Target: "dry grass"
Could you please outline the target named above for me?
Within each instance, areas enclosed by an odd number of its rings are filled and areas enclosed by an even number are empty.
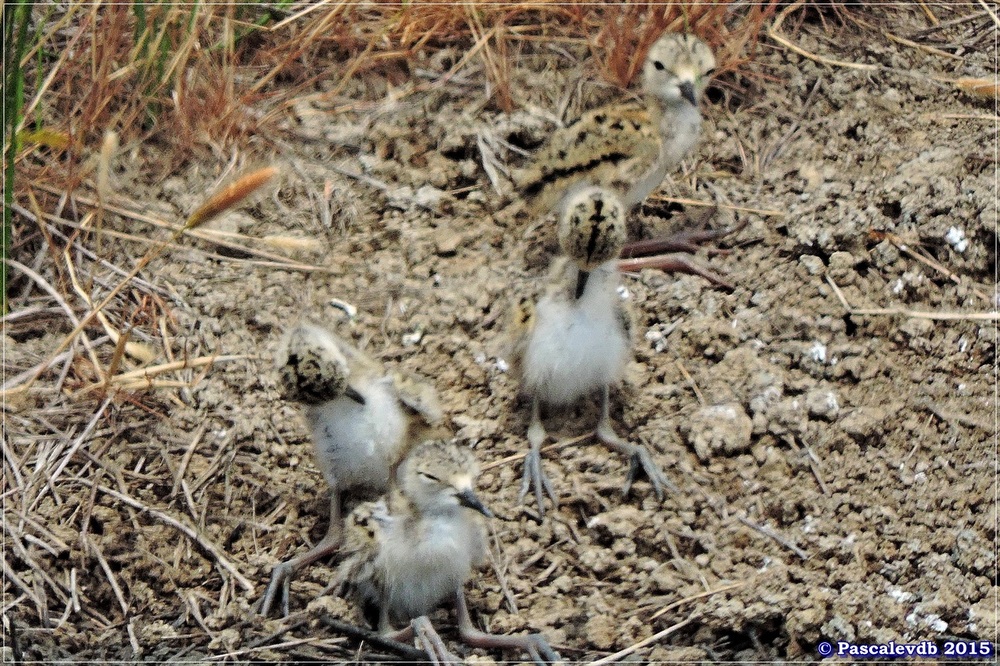
[[[214,364],[241,360],[221,350],[179,346],[171,293],[142,271],[151,258],[202,235],[184,234],[184,220],[162,221],[113,188],[115,156],[126,154],[156,184],[190,161],[244,166],[270,157],[280,136],[282,115],[301,98],[315,93],[319,80],[334,81],[324,95],[337,101],[353,79],[372,73],[408,85],[411,92],[449,80],[468,67],[478,66],[497,109],[511,110],[510,62],[520,51],[551,42],[587,46],[602,77],[624,87],[635,77],[647,47],[664,31],[694,30],[717,48],[722,73],[747,64],[778,3],[717,2],[597,3],[578,2],[468,3],[297,3],[267,16],[262,6],[216,5],[136,5],[73,2],[34,8],[35,45],[22,62],[38,71],[27,92],[19,145],[9,292],[13,312],[5,316],[3,479],[4,517],[4,617],[44,631],[107,632],[123,624],[152,588],[142,581],[154,569],[166,588],[179,564],[197,560],[219,569],[212,604],[222,608],[249,584],[205,529],[204,504],[221,501],[226,469],[236,454],[220,443],[196,478],[185,477],[185,468],[204,433],[196,430],[188,442],[164,442],[156,453],[124,456],[122,436],[166,415],[179,392],[201,380]],[[452,46],[466,53],[440,81],[427,83],[409,75],[417,55]],[[255,247],[253,238],[226,241],[252,260],[299,271],[324,270]],[[130,527],[129,543],[111,553],[98,547],[93,530]],[[174,562],[155,562],[143,553],[154,539],[178,542]],[[210,201],[187,220],[192,228],[234,200]],[[21,341],[51,340],[44,353],[18,351]],[[158,474],[174,483],[168,498],[160,497],[152,486]],[[198,600],[186,599],[183,613],[199,622]],[[200,253],[228,260],[199,245]]]
[[[140,348],[118,332],[170,316],[150,285],[132,284],[142,295],[117,298],[149,259],[130,270],[115,266],[123,257],[106,255],[107,237],[129,239],[108,226],[133,204],[113,190],[116,157],[129,154],[146,181],[160,182],[187,161],[217,162],[235,153],[235,164],[253,163],[274,149],[284,111],[313,89],[320,78],[336,81],[326,96],[335,100],[351,79],[375,72],[389,78],[404,76],[418,54],[456,45],[466,51],[442,81],[478,63],[496,106],[507,111],[514,107],[508,80],[511,58],[535,41],[587,44],[602,76],[624,87],[634,78],[648,46],[664,31],[691,29],[719,48],[721,68],[734,69],[749,59],[764,22],[774,13],[774,5],[736,2],[603,4],[579,1],[567,3],[310,3],[288,6],[280,16],[266,16],[262,7],[207,5],[197,7],[78,3],[34,9],[36,41],[21,63],[35,66],[35,89],[28,89],[17,158],[18,186],[14,206],[17,241],[10,256],[26,265],[49,266],[43,273],[15,275],[12,292],[26,298],[36,286],[61,295],[63,311],[88,313],[70,320],[72,332],[48,359],[36,364],[31,378],[42,376],[70,344],[82,343],[89,353],[88,374],[105,381],[127,347]],[[100,298],[81,276],[109,270],[124,279]],[[99,319],[115,346],[101,354],[88,339],[87,326],[100,309]],[[87,384],[70,363],[56,386]],[[4,391],[25,391],[32,383],[7,381]],[[143,156],[145,145],[159,148],[148,159]]]
[[[455,5],[416,2],[400,8],[389,3],[360,6],[349,3],[337,3],[331,7],[304,11],[307,22],[299,29],[304,49],[321,49],[331,45],[347,54],[345,77],[376,68],[406,67],[420,51],[456,45],[466,47],[483,63],[498,108],[509,111],[514,106],[509,87],[509,56],[524,42],[571,42],[588,44],[598,64],[601,76],[624,87],[636,76],[648,48],[662,32],[688,30],[698,33],[718,49],[723,69],[736,67],[753,53],[747,48],[756,42],[761,26],[773,14],[777,3],[638,3],[548,2],[499,3],[477,2]],[[469,60],[464,57],[453,69],[454,74]],[[274,70],[265,79],[276,74]]]

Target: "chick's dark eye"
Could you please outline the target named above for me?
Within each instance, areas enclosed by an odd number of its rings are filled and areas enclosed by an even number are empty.
[[[433,482],[440,482],[439,478],[431,474],[425,472],[421,472],[421,475],[426,479]]]
[[[654,60],[653,65],[656,70],[661,71],[665,70],[665,65],[660,61],[655,61]]]
[[[712,69],[709,69],[704,72],[704,76],[708,77],[709,76],[713,75],[715,71],[715,68],[710,68]]]

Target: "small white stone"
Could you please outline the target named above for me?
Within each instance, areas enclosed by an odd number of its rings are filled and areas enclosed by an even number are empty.
[[[946,241],[959,253],[963,253],[968,248],[968,241],[963,230],[953,226],[949,228],[945,236]]]
[[[942,634],[948,630],[948,624],[939,616],[935,614],[927,615],[925,622],[935,631]]]
[[[818,520],[813,516],[811,514],[807,514],[804,519],[803,523],[804,523],[801,529],[803,533],[808,534],[814,532],[818,524]]]

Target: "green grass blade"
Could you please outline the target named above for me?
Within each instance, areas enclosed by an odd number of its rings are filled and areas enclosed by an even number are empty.
[[[24,105],[24,73],[21,62],[27,50],[27,38],[31,4],[26,0],[22,0],[14,6],[7,5],[3,14],[4,32],[4,138],[5,136],[3,227],[0,241],[3,263],[0,279],[0,313],[6,314],[8,310],[7,294],[8,276],[8,264],[12,243],[12,212],[16,159],[18,149],[16,132],[21,122]]]

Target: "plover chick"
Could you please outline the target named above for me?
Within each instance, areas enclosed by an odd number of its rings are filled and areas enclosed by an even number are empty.
[[[543,492],[557,505],[556,495],[541,466],[540,447],[546,436],[540,415],[540,404],[568,405],[597,390],[601,392],[601,415],[596,431],[597,438],[610,448],[630,457],[630,469],[624,488],[626,495],[640,473],[645,473],[659,499],[670,484],[643,446],[630,443],[614,433],[609,416],[609,387],[619,382],[631,357],[631,319],[617,291],[620,281],[616,260],[625,240],[625,206],[611,191],[597,187],[587,187],[571,192],[563,203],[558,229],[559,242],[566,255],[554,260],[545,294],[535,305],[524,302],[516,315],[512,349],[513,366],[520,378],[521,392],[532,399],[531,422],[527,434],[530,446],[524,465],[521,500],[533,486],[540,513],[544,517]]]
[[[303,567],[337,550],[342,540],[342,511],[344,494],[364,493],[374,497],[384,493],[390,486],[393,471],[412,446],[441,423],[443,416],[436,392],[430,385],[402,373],[389,372],[376,361],[327,330],[313,325],[297,325],[285,334],[276,359],[284,398],[306,404],[306,421],[312,434],[316,460],[330,488],[330,523],[325,537],[310,550],[276,566],[269,585],[261,602],[261,612],[267,616],[279,601],[283,613],[287,615],[291,577]]]
[[[645,103],[616,104],[589,111],[566,127],[555,132],[530,165],[514,174],[515,186],[529,202],[529,210],[533,215],[546,214],[578,183],[614,188],[627,210],[642,202],[694,147],[700,131],[701,117],[698,104],[716,60],[707,45],[694,35],[669,33],[659,38],[650,49],[643,66],[642,89]]]
[[[416,446],[398,467],[396,488],[384,499],[359,505],[346,519],[345,557],[337,576],[351,597],[359,601],[367,619],[380,632],[398,640],[417,640],[433,661],[460,661],[446,650],[426,615],[449,598],[455,602],[461,639],[473,647],[523,649],[538,663],[555,662],[558,658],[541,635],[499,636],[476,630],[470,617],[463,589],[474,568],[482,563],[488,550],[484,518],[492,515],[475,494],[474,485],[480,469],[471,450],[443,440],[428,440]],[[408,625],[397,632],[393,627]]]

